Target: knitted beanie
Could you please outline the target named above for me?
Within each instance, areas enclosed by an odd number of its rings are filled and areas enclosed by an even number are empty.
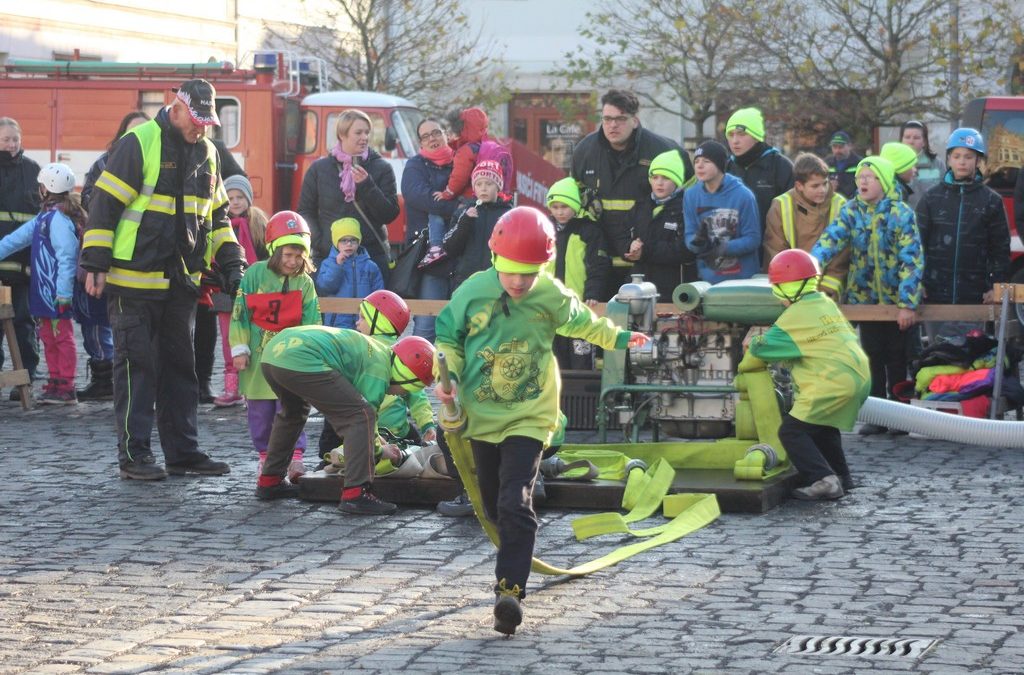
[[[726,125],[726,133],[727,135],[734,129],[738,128],[745,131],[749,135],[762,143],[765,139],[765,128],[763,116],[760,110],[756,108],[744,108],[736,111],[729,119]]]

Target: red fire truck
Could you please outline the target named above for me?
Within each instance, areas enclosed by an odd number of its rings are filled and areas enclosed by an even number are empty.
[[[71,165],[80,182],[95,158],[106,149],[122,116],[133,109],[153,114],[174,99],[171,89],[187,78],[202,77],[213,83],[217,91],[216,107],[223,126],[215,127],[214,137],[222,141],[249,176],[257,205],[269,212],[295,207],[305,169],[334,145],[336,119],[345,109],[360,108],[374,121],[371,146],[393,165],[399,184],[404,163],[419,149],[414,134],[421,115],[413,101],[375,92],[320,92],[324,73],[320,59],[295,57],[281,52],[257,52],[251,69],[238,69],[228,62],[189,64],[119,63],[78,61],[9,61],[0,73],[0,112],[19,121],[26,154],[41,163],[57,161]],[[392,241],[401,241],[404,231],[404,214],[390,227]]]

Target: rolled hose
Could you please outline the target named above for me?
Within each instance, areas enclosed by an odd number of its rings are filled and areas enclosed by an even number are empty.
[[[934,439],[951,441],[967,445],[1024,449],[1024,422],[978,419],[931,410],[869,396],[859,411],[858,420],[863,423],[877,425],[922,435]]]

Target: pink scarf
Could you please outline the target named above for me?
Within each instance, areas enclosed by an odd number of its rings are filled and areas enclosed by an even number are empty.
[[[454,151],[449,145],[444,145],[433,151],[421,148],[420,155],[432,163],[438,166],[446,166],[453,163]]]
[[[341,164],[340,179],[340,187],[344,195],[344,202],[352,202],[355,200],[356,186],[351,170],[352,166],[352,156],[344,152],[339,141],[331,150],[332,156]],[[367,158],[369,150],[368,149],[359,156],[364,163]]]

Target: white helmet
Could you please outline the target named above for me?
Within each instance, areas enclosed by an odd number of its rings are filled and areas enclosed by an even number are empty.
[[[70,168],[66,165],[58,163],[51,163],[44,166],[40,171],[38,175],[38,181],[50,194],[59,194],[71,192],[75,188],[76,179],[74,174]]]

